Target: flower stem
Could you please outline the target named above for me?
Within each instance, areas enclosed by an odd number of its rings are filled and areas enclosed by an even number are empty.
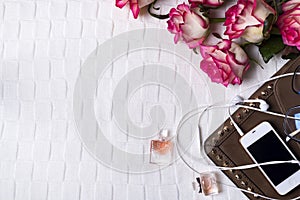
[[[275,12],[276,10],[275,17],[275,22],[277,20],[278,16],[278,14],[279,10],[278,5],[276,1],[277,0],[273,0],[274,6]]]
[[[239,45],[242,47],[245,51],[245,49],[248,45],[252,45],[254,43],[248,42],[246,42]]]
[[[209,19],[211,23],[218,23],[225,22],[226,18],[211,18]]]
[[[161,9],[159,7],[155,7],[155,3],[158,1],[156,0],[148,6],[148,13],[153,17],[160,19],[165,19],[169,18],[169,14],[161,14],[163,15],[157,14],[152,12],[151,9],[157,10]]]

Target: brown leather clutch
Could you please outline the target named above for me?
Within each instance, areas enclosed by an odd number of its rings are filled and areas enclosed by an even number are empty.
[[[205,151],[209,158],[218,166],[239,166],[247,164],[252,164],[253,162],[249,156],[242,147],[239,142],[240,136],[228,118],[222,125],[218,127],[204,143]],[[258,98],[263,99],[270,105],[269,110],[271,111],[285,114],[289,108],[300,105],[300,96],[293,91],[291,86],[292,76],[287,77],[268,82],[263,85],[251,95],[250,99],[254,99]],[[298,197],[300,194],[300,185],[284,196],[279,195],[270,184],[258,168],[251,168],[253,169],[222,171],[237,187],[273,198],[280,199],[290,199]],[[283,118],[255,111],[249,109],[239,108],[232,116],[241,129],[246,133],[259,124],[264,121],[268,121],[276,130],[283,140],[285,140],[286,136],[283,129]],[[294,72],[295,68],[300,64],[300,57],[297,58],[286,63],[274,76],[291,72]],[[290,141],[287,145],[298,159],[300,158],[300,144],[294,141]],[[258,199],[258,197],[254,197],[252,194],[244,193],[249,199]],[[253,103],[247,106],[258,106],[258,104]]]

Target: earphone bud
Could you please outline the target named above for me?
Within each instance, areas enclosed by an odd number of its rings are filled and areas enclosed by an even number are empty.
[[[269,108],[269,104],[268,104],[263,100],[261,101],[264,101],[260,103],[259,108],[263,111],[267,111]]]
[[[219,104],[215,103],[215,104],[197,108],[191,111],[184,115],[180,122],[176,131],[176,140],[179,141],[179,132],[183,125],[186,121],[199,114],[200,114],[199,119],[199,123],[203,113],[211,109],[220,108],[224,108],[228,107],[228,112],[230,118],[240,135],[243,136],[244,134],[232,117],[231,118],[230,108],[235,106],[238,108],[243,108],[276,116],[285,118],[287,116],[283,114],[270,111],[267,111],[269,107],[266,101],[260,99],[250,100],[245,100],[240,96],[235,96],[229,104]],[[223,166],[210,166],[208,163],[208,166],[213,167],[217,169],[226,170],[240,169],[242,170],[264,165],[276,164],[283,163],[296,163],[300,164],[298,159],[294,160],[288,161],[272,161],[265,163],[259,163],[242,166],[238,166],[235,168],[229,167],[223,168]],[[201,173],[201,169],[200,171],[195,168],[194,161],[192,166],[189,162],[185,159],[183,155],[187,152],[187,148],[181,149],[180,145],[176,145],[179,155],[185,164],[193,171],[197,173]],[[284,74],[270,78],[270,79],[259,82],[243,91],[244,92],[250,89],[263,83],[290,76],[294,76],[294,73],[288,73]],[[270,197],[237,187],[234,187],[221,182],[217,182],[230,187],[232,187],[232,189],[236,189],[244,192],[250,194],[266,199],[277,200],[271,197]],[[200,124],[198,123],[200,142],[200,153],[203,154],[203,158],[205,158],[205,152],[204,147],[202,143]],[[247,101],[259,103],[259,108],[253,107],[246,105],[241,104]],[[298,196],[290,200],[297,200],[300,196]],[[294,119],[296,118],[292,116],[288,116],[288,118]],[[207,163],[204,164],[207,165]]]
[[[232,103],[235,105],[242,103],[259,103],[259,109],[262,111],[267,111],[269,107],[269,106],[265,100],[259,99],[252,99],[246,100],[242,97],[238,95],[236,96],[232,99]]]
[[[232,104],[235,105],[239,104],[240,103],[244,102],[244,98],[239,95],[236,95],[231,101]]]
[[[267,112],[269,106],[265,100],[259,99],[252,99],[246,100],[242,97],[239,94],[232,99],[232,106],[243,106],[241,103],[259,103],[259,108],[253,108],[249,106],[246,106],[244,107],[248,107],[254,110],[258,110],[262,112]],[[230,108],[231,106],[229,106],[228,109],[229,117],[234,126],[238,133],[242,136],[244,135],[244,133],[236,123],[234,119],[233,119],[231,115]]]

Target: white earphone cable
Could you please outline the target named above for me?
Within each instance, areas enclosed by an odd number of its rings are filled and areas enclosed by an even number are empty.
[[[287,117],[289,119],[298,119],[300,118],[289,116],[287,116],[283,114],[273,112],[269,111],[264,111],[258,108],[245,105],[239,104],[235,105],[240,108],[244,108],[260,112],[268,114],[275,116],[281,117],[283,118]]]
[[[284,78],[289,76],[293,76],[295,74],[293,73],[285,73],[287,74],[283,74],[272,77],[262,81],[260,81],[246,88],[242,91],[239,93],[242,94],[248,91],[253,88],[268,82],[278,79]]]
[[[287,163],[300,164],[300,161],[296,160],[289,160],[287,161],[273,161],[261,163],[244,165],[240,166],[232,167],[224,167],[220,166],[210,165],[208,166],[210,167],[222,170],[237,170],[254,168],[259,166],[268,165],[280,164]],[[213,106],[209,106],[205,107],[202,111],[199,111],[199,109],[196,109],[188,113],[190,113],[194,111],[196,111],[196,113],[193,113],[191,116],[187,117],[188,114],[185,115],[179,123],[177,130],[176,139],[177,140],[176,143],[179,144],[178,139],[179,141],[179,132],[181,128],[183,123],[184,123],[189,119],[194,116],[198,114],[200,114],[199,119],[202,117],[204,112],[210,109],[226,107],[229,105],[225,105],[223,106],[219,106],[215,107]],[[198,173],[201,173],[191,167],[183,157],[181,153],[181,150],[179,145],[176,145],[178,152],[185,163],[194,171]],[[254,108],[252,107],[248,108],[250,109]],[[200,143],[201,147],[202,147],[202,143],[201,145]],[[201,135],[198,136],[201,137]],[[201,149],[202,152],[202,148],[199,149]]]
[[[234,186],[218,181],[216,182],[223,185],[224,185],[233,189],[237,190],[250,194],[254,195],[255,197],[259,197],[270,200],[281,200],[279,199],[272,198],[256,193],[245,189],[239,188],[238,188]],[[299,197],[298,195],[297,197],[290,199],[288,200],[299,200],[300,195]]]
[[[192,117],[198,114],[200,114],[199,119],[199,124],[202,117],[204,113],[205,112],[211,109],[228,107],[229,116],[232,122],[240,135],[243,136],[244,134],[243,132],[235,122],[232,117],[231,114],[230,109],[233,105],[234,106],[245,108],[257,111],[262,112],[276,116],[282,117],[286,117],[285,115],[268,111],[264,111],[258,108],[256,108],[239,104],[233,104],[219,105],[215,104],[213,105],[200,107],[195,109],[184,115],[182,119],[179,123],[176,136],[177,144],[179,144],[178,141],[179,132],[182,126],[182,124]],[[211,165],[203,164],[203,165],[211,167],[215,169],[223,170],[240,170],[254,168],[259,166],[270,165],[282,164],[285,163],[300,164],[300,161],[296,160],[289,160],[287,161],[272,161],[268,162],[251,164],[233,167],[226,167]],[[182,154],[180,148],[179,150],[180,145],[176,145],[179,155],[187,166],[193,171],[197,173],[201,173],[192,167],[185,159]],[[274,200],[276,199],[272,198],[246,190],[245,190],[241,188],[238,188],[232,187],[238,190],[258,196],[267,199]],[[203,154],[202,143],[200,145],[200,153]],[[199,137],[201,137],[201,134],[200,127],[199,130]],[[299,196],[295,198],[294,197],[295,200],[299,198],[300,196]],[[285,76],[280,76],[283,77],[287,77]],[[192,116],[187,116],[190,115]],[[290,117],[293,118],[295,117]]]
[[[296,164],[300,164],[300,161],[296,160],[290,160],[286,161],[272,161],[268,162],[251,164],[233,167],[225,167],[206,164],[202,165],[208,166],[212,168],[217,169],[224,171],[229,170],[242,170],[247,169],[254,168],[259,166],[272,165],[287,163]],[[228,104],[224,105],[217,105],[219,106],[212,105],[203,107],[195,109],[184,115],[183,117],[179,123],[177,130],[176,139],[177,140],[176,144],[180,144],[179,143],[178,140],[179,132],[183,124],[189,119],[194,116],[198,114],[200,114],[199,119],[199,123],[204,113],[208,110],[218,108],[230,107],[233,105],[231,104]],[[218,182],[224,185],[238,190],[244,192],[267,199],[272,200],[278,200],[273,198],[272,198],[253,192],[241,188],[237,188],[224,183]],[[176,145],[178,154],[186,165],[193,171],[199,174],[201,173],[201,172],[192,167],[189,163],[184,157],[183,154],[187,153],[185,152],[181,153],[180,146]],[[202,144],[200,144],[200,153],[203,154]],[[290,200],[293,200],[299,199],[300,196],[297,197]],[[199,137],[201,137],[201,134],[199,129]],[[253,110],[253,107],[248,108]]]
[[[232,118],[231,111],[230,110],[232,106],[228,106],[228,111],[229,117],[232,123],[237,131],[240,135],[241,137],[244,136],[244,133],[241,129],[236,123],[234,119]]]

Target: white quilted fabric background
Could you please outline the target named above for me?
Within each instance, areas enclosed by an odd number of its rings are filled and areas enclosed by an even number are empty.
[[[0,5],[0,72],[1,76],[0,89],[0,199],[10,200],[14,199],[21,200],[74,200],[78,199],[85,200],[97,199],[106,200],[177,200],[206,199],[201,195],[194,193],[191,183],[196,175],[192,172],[180,161],[165,169],[150,174],[140,175],[131,175],[119,173],[96,162],[83,147],[76,133],[72,113],[72,91],[81,65],[86,58],[99,44],[120,33],[139,28],[156,27],[166,28],[166,23],[148,16],[144,9],[139,19],[134,20],[128,8],[120,9],[114,7],[114,0],[91,1],[56,0],[52,1],[42,0],[38,1],[22,0],[1,0]],[[227,99],[242,88],[258,80],[262,80],[275,72],[277,66],[275,61],[270,61],[271,68],[262,69],[258,68],[251,69],[244,84],[241,88],[236,87],[226,90],[221,86],[211,85],[219,91],[213,97],[220,99]],[[222,187],[221,194],[207,199],[245,199],[244,195],[232,189]],[[175,3],[168,1],[162,5],[162,12],[168,11]]]

